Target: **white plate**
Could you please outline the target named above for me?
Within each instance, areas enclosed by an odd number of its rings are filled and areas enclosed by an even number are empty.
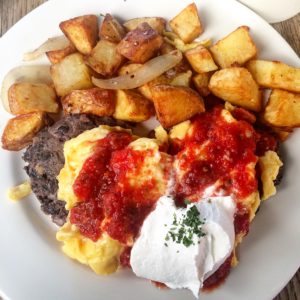
[[[192,295],[186,291],[158,290],[148,282],[134,277],[129,271],[123,271],[108,277],[97,276],[89,269],[67,258],[61,253],[59,244],[55,239],[55,227],[40,213],[37,201],[31,197],[19,203],[12,203],[4,196],[7,188],[23,181],[26,177],[22,168],[23,164],[19,154],[1,151],[0,212],[0,288],[2,295],[12,300],[83,299],[119,299],[130,300],[141,299],[146,300],[193,299]],[[242,300],[255,299],[264,300],[271,299],[281,290],[300,266],[300,220],[299,182],[300,160],[299,154],[300,144],[300,132],[298,131],[285,143],[286,155],[286,174],[275,198],[264,203],[251,228],[251,232],[245,240],[240,249],[240,264],[231,273],[225,284],[211,293],[202,295],[202,299]],[[128,0],[53,0],[46,3],[26,16],[5,34],[0,41],[0,82],[8,70],[19,64],[23,53],[36,47],[49,37],[59,34],[58,24],[61,20],[87,13],[110,13],[124,19],[140,16],[162,16],[168,18],[173,17],[192,0],[170,0],[150,1]],[[295,66],[300,66],[297,56],[281,36],[264,21],[247,8],[233,0],[202,0],[197,3],[206,30],[203,38],[209,37],[215,40],[227,34],[240,25],[248,25],[256,43],[260,50],[260,57],[280,60]],[[2,128],[10,116],[1,109],[0,124]]]

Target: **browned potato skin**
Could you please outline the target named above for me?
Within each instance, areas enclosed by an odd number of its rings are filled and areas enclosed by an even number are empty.
[[[143,63],[150,59],[157,53],[161,46],[163,42],[162,36],[158,34],[155,30],[146,23],[142,23],[135,29],[127,33],[127,34],[117,46],[117,51],[122,55],[131,61],[137,63]]]
[[[69,94],[61,100],[64,113],[67,114],[77,114],[82,113],[91,114],[99,116],[110,116],[114,114],[116,101],[115,92],[111,90],[106,90],[98,88],[93,88],[86,90],[74,90]]]
[[[34,84],[21,82],[13,84],[9,89],[8,96],[9,106],[12,114],[16,115],[42,111],[52,113],[57,113],[59,109],[59,106],[56,100],[56,94],[54,88],[46,84]]]
[[[189,43],[191,42],[196,38],[203,32],[203,28],[198,14],[197,6],[193,3],[189,5],[170,21],[169,24],[173,32],[174,31],[185,43]]]
[[[295,68],[278,61],[253,60],[248,62],[246,66],[251,73],[253,77],[260,86],[271,88],[276,88],[286,90],[293,92],[300,92],[300,68]]]
[[[92,51],[90,55],[86,59],[86,63],[94,70],[98,73],[104,76],[109,76],[113,75],[124,61],[124,57],[117,52],[117,44],[111,42],[107,40],[100,40]]]
[[[273,127],[272,129],[277,136],[281,142],[282,142],[286,141],[293,131],[293,129],[281,130],[283,129]]]
[[[190,88],[186,87],[166,85],[157,85],[151,88],[152,96],[157,116],[159,121],[164,128],[169,128],[177,124],[187,120],[194,115],[205,111],[204,103],[203,100],[199,94]]]
[[[209,95],[210,93],[210,91],[208,87],[210,79],[210,78],[212,75],[211,71],[207,73],[201,73],[194,76],[193,76],[192,80],[194,84],[195,87],[201,96],[205,97]]]
[[[58,96],[65,96],[73,90],[78,89],[87,89],[93,87],[91,79],[90,69],[85,65],[82,55],[78,53],[74,53],[66,57],[58,63],[51,66],[50,70],[52,79]]]
[[[142,18],[137,18],[131,19],[127,21],[123,24],[127,31],[131,31],[135,29],[141,24],[145,22],[147,23],[155,30],[160,34],[164,31],[166,26],[166,20],[160,17],[144,17]]]
[[[100,39],[104,39],[114,43],[119,43],[123,38],[126,34],[126,32],[123,26],[113,17],[109,14],[106,14],[104,19],[100,27],[99,35]]]
[[[278,89],[274,89],[271,93],[263,114],[263,119],[270,125],[284,129],[290,129],[296,127],[300,127],[300,94],[297,94]]]
[[[89,54],[97,43],[98,35],[98,17],[95,15],[84,15],[61,22],[59,26],[62,31],[70,41],[71,41],[78,51],[85,55]]]
[[[2,139],[2,148],[11,151],[17,151],[21,150],[31,143],[32,140],[37,133],[47,122],[46,114],[41,112],[35,112],[33,113],[25,114],[17,116],[9,120],[3,132]]]
[[[46,52],[46,54],[48,58],[52,65],[58,63],[67,56],[76,52],[76,48],[71,44],[65,48],[63,49],[50,51]]]
[[[231,103],[253,111],[260,112],[262,104],[261,93],[257,84],[252,77],[251,73],[245,68],[234,67],[220,70],[214,73],[210,79],[209,86],[210,91],[215,95],[220,98]]]
[[[137,92],[132,90],[117,90],[117,95],[116,106],[114,114],[113,113],[114,118],[121,120],[133,122],[142,122],[150,118],[154,114],[154,110],[153,105],[150,101],[141,95]]]
[[[226,68],[230,67],[241,66],[249,60],[253,58],[257,55],[257,50],[256,46],[249,33],[249,27],[245,26],[241,26],[220,40],[210,48],[212,54],[215,62],[222,68]]]

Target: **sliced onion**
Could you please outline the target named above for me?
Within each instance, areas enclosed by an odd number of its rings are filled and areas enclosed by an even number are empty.
[[[47,52],[50,51],[56,50],[60,50],[68,46],[70,42],[69,41],[65,36],[58,36],[56,37],[50,38],[41,45],[36,49],[34,51],[25,53],[23,56],[23,61],[30,61],[34,60],[38,58]]]
[[[168,70],[176,65],[182,60],[182,54],[180,50],[175,50],[167,54],[156,57],[148,61],[144,65],[130,73],[117,77],[109,79],[98,79],[93,77],[92,80],[95,85],[101,88],[108,89],[131,89],[139,87],[148,82],[159,76]]]
[[[11,112],[10,110],[8,98],[8,91],[11,86],[15,83],[21,82],[25,82],[34,84],[39,83],[44,83],[48,84],[52,82],[50,71],[50,65],[25,65],[14,68],[7,73],[4,78],[2,83],[1,92],[1,97],[2,103],[7,112]]]

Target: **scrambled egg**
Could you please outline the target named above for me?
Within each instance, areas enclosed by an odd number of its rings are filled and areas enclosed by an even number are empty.
[[[169,176],[169,172],[168,172],[171,168],[172,161],[170,156],[167,154],[159,151],[159,147],[160,143],[158,140],[146,138],[140,138],[129,144],[129,147],[136,151],[152,150],[152,153],[145,156],[142,165],[137,169],[133,168],[126,174],[129,181],[132,186],[137,186],[141,185],[146,182],[150,179],[155,179],[157,185],[155,189],[147,191],[159,196],[165,194],[167,189]]]
[[[70,209],[76,204],[78,200],[74,193],[72,188],[73,184],[81,169],[85,161],[93,152],[94,147],[99,139],[105,138],[108,133],[112,131],[127,131],[120,127],[111,127],[104,125],[100,125],[102,126],[84,132],[75,138],[68,141],[64,144],[64,150],[65,164],[57,178],[59,184],[58,195],[58,199],[66,201],[66,209]]]
[[[124,247],[117,241],[110,238],[107,234],[103,233],[100,239],[96,242],[82,236],[75,225],[71,225],[69,221],[61,227],[56,236],[57,240],[64,243],[62,249],[65,254],[71,258],[77,260],[81,263],[90,266],[94,272],[98,274],[105,275],[110,274],[116,272],[119,265],[119,257]]]
[[[17,201],[22,199],[26,197],[31,194],[32,190],[31,191],[31,186],[29,181],[26,181],[21,184],[17,186],[9,188],[7,192],[7,195],[9,199],[13,201]]]
[[[68,256],[84,264],[88,265],[98,274],[104,275],[112,273],[117,270],[119,263],[119,258],[122,251],[123,247],[119,242],[112,239],[104,233],[99,240],[95,242],[81,235],[75,225],[71,225],[68,220],[65,225],[59,229],[56,235],[57,240],[63,242],[62,251]],[[105,138],[108,133],[112,131],[122,131],[126,130],[119,127],[111,127],[103,125],[98,127],[84,132],[78,136],[66,142],[64,146],[64,150],[65,164],[57,178],[59,183],[58,198],[66,201],[66,208],[71,209],[78,201],[73,191],[72,186],[82,167],[86,159],[92,154],[94,146],[99,139]]]
[[[62,250],[65,254],[81,263],[88,265],[98,274],[109,274],[115,272],[119,265],[119,259],[120,255],[123,250],[123,246],[117,241],[111,238],[105,232],[96,243],[80,234],[79,229],[68,221],[65,225],[59,229],[56,236],[57,240],[63,242]],[[105,138],[108,133],[112,131],[126,131],[119,127],[101,126],[85,132],[65,143],[64,148],[65,164],[57,178],[59,183],[58,198],[66,201],[66,208],[71,209],[78,201],[73,191],[72,186],[82,167],[85,161],[93,152],[94,147],[99,139]],[[143,161],[142,166],[137,170],[133,168],[126,175],[131,185],[139,185],[153,177],[159,184],[154,191],[149,191],[149,193],[154,192],[164,194],[167,188],[168,181],[165,175],[165,170],[169,167],[168,163],[172,163],[168,155],[159,151],[160,141],[146,138],[141,138],[131,142],[128,146],[137,151],[152,150],[151,154],[147,155]]]
[[[265,200],[272,196],[276,194],[276,188],[274,184],[274,180],[275,180],[279,172],[280,168],[283,164],[275,151],[267,151],[263,156],[259,158],[259,164],[261,171],[261,178],[263,186],[263,193],[262,200]]]

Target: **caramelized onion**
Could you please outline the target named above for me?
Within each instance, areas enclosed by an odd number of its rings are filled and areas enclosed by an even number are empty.
[[[3,80],[1,90],[1,97],[2,103],[7,112],[11,112],[10,110],[8,98],[8,91],[11,86],[15,83],[22,82],[33,83],[31,84],[40,83],[44,83],[48,84],[52,82],[50,71],[50,65],[25,65],[14,68],[7,73]]]
[[[70,42],[69,41],[65,36],[58,36],[56,37],[50,38],[41,45],[36,49],[34,51],[25,53],[23,56],[23,61],[30,61],[34,60],[38,58],[47,52],[50,51],[56,50],[60,50],[68,46]]]
[[[175,50],[167,54],[156,57],[150,60],[143,65],[139,68],[128,74],[113,78],[109,79],[102,79],[92,78],[93,83],[98,87],[106,89],[131,89],[136,88],[150,81],[159,76],[168,70],[176,65],[182,60],[182,54],[180,50]]]

